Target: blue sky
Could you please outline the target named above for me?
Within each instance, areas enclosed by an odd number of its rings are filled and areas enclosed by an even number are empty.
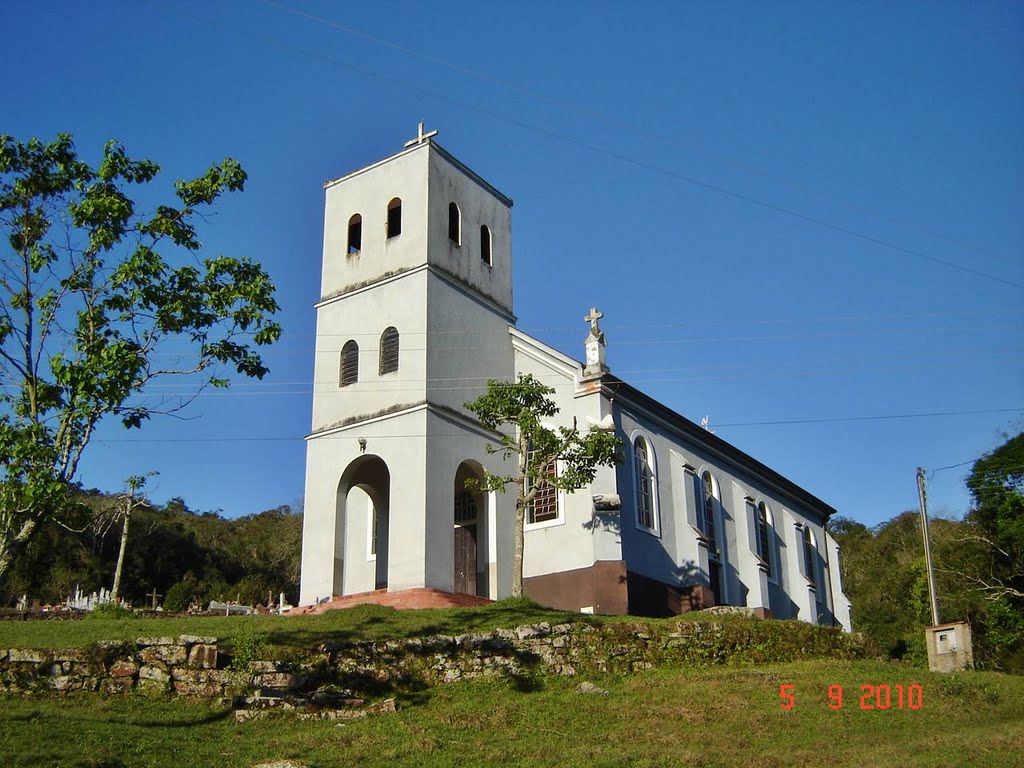
[[[6,33],[0,60],[7,75],[0,130],[22,139],[71,132],[82,155],[93,161],[111,136],[162,165],[162,189],[229,155],[241,161],[251,177],[244,193],[227,199],[201,231],[208,250],[261,260],[278,285],[284,337],[266,356],[273,372],[259,385],[239,380],[228,392],[200,396],[184,421],[163,419],[131,433],[110,424],[81,467],[84,484],[116,491],[125,476],[159,470],[153,497],[183,496],[191,507],[239,516],[298,500],[304,484],[304,442],[310,421],[314,322],[322,248],[322,183],[398,151],[424,118],[446,148],[512,198],[515,309],[520,327],[579,359],[590,305],[602,309],[612,371],[697,422],[706,414],[716,432],[857,520],[873,525],[916,505],[915,467],[934,469],[972,460],[1024,424],[1024,4],[885,2],[445,3],[226,0],[222,2],[9,2],[0,11]],[[930,486],[930,510],[955,516],[967,510],[963,466],[934,472]],[[961,415],[877,418],[954,412]]]

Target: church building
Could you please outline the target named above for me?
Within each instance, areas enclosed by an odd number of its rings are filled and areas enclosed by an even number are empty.
[[[610,373],[600,311],[586,312],[582,363],[517,329],[513,312],[511,200],[444,149],[420,126],[418,135],[396,154],[326,184],[321,296],[317,308],[312,429],[308,435],[300,603],[307,606],[340,596],[430,588],[493,599],[510,595],[515,493],[472,493],[464,485],[468,478],[511,473],[511,463],[487,449],[499,441],[464,406],[484,393],[487,379],[512,380],[528,372],[553,388],[559,412],[550,425],[612,430],[621,438],[623,462],[599,469],[592,485],[569,494],[545,485],[535,499],[525,521],[524,590],[538,602],[572,611],[660,616],[717,605],[744,606],[759,615],[850,627],[850,604],[842,591],[838,546],[824,526],[835,509],[782,475]],[[586,308],[569,308],[566,312],[582,318]]]

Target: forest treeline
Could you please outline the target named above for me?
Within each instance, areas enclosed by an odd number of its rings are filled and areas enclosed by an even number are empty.
[[[288,505],[231,520],[214,513],[192,511],[177,497],[163,505],[144,504],[133,512],[120,594],[134,605],[148,605],[147,594],[155,589],[167,610],[184,610],[192,601],[239,600],[247,604],[265,603],[283,591],[290,603],[297,604],[300,567],[302,515]],[[971,622],[976,662],[986,668],[1024,673],[1024,432],[975,462],[966,480],[973,507],[962,520],[931,518],[930,531],[940,615],[942,621],[965,620]],[[828,527],[840,545],[844,589],[853,604],[853,624],[877,654],[926,664],[923,628],[931,623],[923,544],[918,511],[907,511],[873,528],[842,516],[831,520]],[[83,490],[77,525],[62,526],[50,521],[44,535],[38,536],[8,578],[0,595],[0,606],[11,606],[21,594],[50,603],[63,602],[78,586],[88,593],[111,585],[120,541],[123,496]]]
[[[298,600],[302,515],[287,505],[231,520],[213,512],[194,512],[178,497],[162,505],[143,504],[132,512],[130,532],[123,569],[121,596],[136,607],[150,604],[146,595],[156,589],[166,610],[184,610],[194,601],[207,605],[212,600],[239,600],[246,604],[267,604],[269,594],[276,601],[282,591],[292,605]],[[81,509],[66,527],[51,521],[43,535],[37,536],[4,583],[0,605],[9,607],[22,594],[52,605],[65,601],[77,587],[87,593],[111,587],[120,543],[123,497],[92,490],[80,493]]]

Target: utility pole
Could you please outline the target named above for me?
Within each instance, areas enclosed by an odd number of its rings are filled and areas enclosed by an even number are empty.
[[[917,467],[917,482],[919,499],[921,523],[924,546],[931,609],[932,625],[938,625],[940,621],[930,547],[926,501],[925,472],[923,468]]]

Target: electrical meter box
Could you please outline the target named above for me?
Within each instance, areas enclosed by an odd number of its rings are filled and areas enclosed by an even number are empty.
[[[962,621],[948,623],[927,627],[925,631],[928,657],[930,670],[938,672],[950,672],[973,668],[973,655],[970,625]]]

